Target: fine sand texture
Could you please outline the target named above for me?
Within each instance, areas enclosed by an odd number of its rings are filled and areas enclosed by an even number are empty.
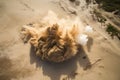
[[[83,0],[76,0],[76,2],[74,2],[67,0],[0,0],[0,80],[120,80],[120,42],[115,36],[113,40],[105,30],[105,26],[102,25],[92,18],[93,14],[90,13],[94,10],[92,10],[96,5],[92,3],[88,4]],[[54,63],[46,61],[42,61],[39,57],[37,57],[34,53],[33,47],[28,43],[24,44],[20,37],[20,33],[21,29],[22,26],[31,23],[39,23],[42,17],[46,15],[49,10],[53,11],[61,18],[69,17],[69,19],[73,20],[73,18],[77,17],[81,20],[80,25],[85,26],[89,25],[93,28],[93,32],[89,34],[89,40],[86,46],[84,46],[80,49],[80,53],[71,59],[64,62],[58,63]]]

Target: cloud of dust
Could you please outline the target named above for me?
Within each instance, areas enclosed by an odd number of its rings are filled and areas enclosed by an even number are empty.
[[[56,62],[60,62],[68,59],[76,55],[78,50],[78,46],[76,45],[81,45],[85,46],[87,43],[88,39],[88,35],[91,31],[92,33],[92,28],[89,26],[84,27],[84,26],[80,20],[79,17],[72,19],[69,17],[63,18],[59,18],[54,12],[50,10],[46,16],[44,17],[43,18],[40,23],[24,25],[23,27],[22,34],[24,34],[24,35],[23,39],[27,42],[29,41],[36,49],[36,55],[40,56],[43,59],[50,61]]]
[[[93,33],[93,31],[92,27],[88,25],[85,27],[84,26],[80,20],[80,19],[81,18],[77,17],[73,19],[68,18],[70,17],[62,18],[63,19],[58,18],[57,14],[50,10],[49,10],[47,15],[43,18],[42,22],[48,24],[48,25],[52,25],[57,23],[65,34],[67,31],[75,30],[72,28],[75,27],[77,29],[78,35],[75,36],[76,42],[82,45],[86,45],[88,40],[88,35],[87,34],[91,33],[92,31]],[[84,33],[88,33],[86,34]]]

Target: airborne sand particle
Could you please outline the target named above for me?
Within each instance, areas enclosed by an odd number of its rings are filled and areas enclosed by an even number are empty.
[[[36,55],[37,55],[43,59],[44,60],[46,60],[56,62],[61,62],[70,58],[74,56],[78,53],[78,45],[83,45],[84,47],[87,43],[88,39],[88,35],[84,34],[85,31],[83,30],[86,30],[86,32],[92,32],[92,28],[89,26],[85,29],[80,20],[78,17],[73,20],[72,20],[68,18],[64,19],[65,18],[59,19],[58,16],[54,12],[50,10],[47,15],[42,19],[41,24],[35,25],[36,24],[31,25],[27,25],[23,26],[23,28],[21,33],[24,35],[23,39],[28,39],[29,42],[34,46],[36,51]],[[37,25],[41,25],[43,27],[41,27]],[[44,24],[46,25],[43,25]]]

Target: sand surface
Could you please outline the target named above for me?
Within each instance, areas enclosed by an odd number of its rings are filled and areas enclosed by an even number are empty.
[[[105,32],[104,27],[99,23],[93,20],[91,16],[90,12],[92,9],[93,5],[91,2],[90,6],[86,6],[86,4],[84,0],[80,0],[80,5],[76,7],[73,3],[69,3],[68,0],[16,0],[0,0],[0,80],[120,80],[120,42],[117,38],[113,39]],[[90,36],[88,43],[81,52],[82,53],[77,55],[77,56],[70,60],[62,63],[58,63],[58,64],[42,61],[37,57],[35,56],[30,44],[24,44],[20,38],[20,30],[22,26],[23,25],[31,22],[35,22],[40,21],[42,16],[43,17],[46,13],[47,14],[48,10],[51,10],[55,12],[59,17],[63,17],[68,16],[72,18],[77,16],[81,19],[82,23],[82,25],[86,26],[88,24],[93,27],[94,31],[93,32]],[[91,63],[91,67],[89,66]],[[76,11],[76,13],[73,12]]]

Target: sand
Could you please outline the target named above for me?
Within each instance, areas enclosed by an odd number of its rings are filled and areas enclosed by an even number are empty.
[[[59,3],[59,0],[1,0],[0,3],[0,80],[89,80],[120,80],[120,75],[119,77],[120,71],[120,42],[117,38],[113,39],[105,32],[104,26],[100,26],[102,25],[96,21],[92,19],[90,12],[92,11],[92,7],[94,7],[92,3],[87,7],[85,2],[83,1],[85,0],[80,0],[80,5],[76,7],[74,3],[70,3],[66,0],[61,0]],[[93,33],[89,34],[89,40],[87,45],[83,47],[83,50],[81,50],[81,54],[75,55],[77,56],[68,61],[61,63],[57,64],[43,61],[34,55],[34,53],[30,44],[24,44],[22,40],[20,38],[20,30],[23,25],[32,22],[39,22],[44,15],[47,14],[48,10],[51,10],[55,12],[59,17],[63,17],[68,16],[72,19],[74,17],[78,16],[81,20],[82,21],[82,25],[86,26],[88,24],[93,27],[94,30]],[[73,11],[77,11],[76,14],[70,12]]]

